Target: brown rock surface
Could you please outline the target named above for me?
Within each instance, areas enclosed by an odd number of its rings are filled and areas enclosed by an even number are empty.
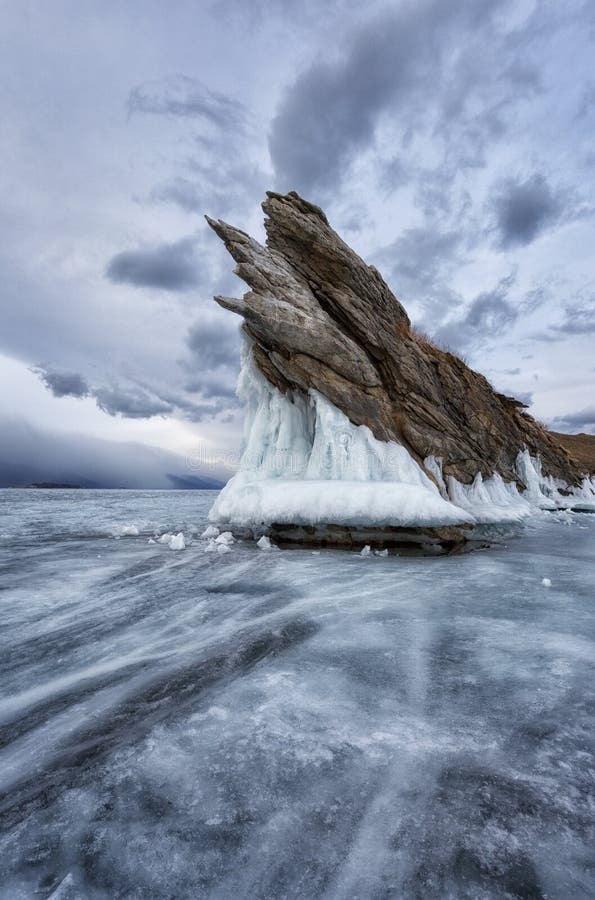
[[[530,417],[519,402],[496,392],[482,375],[469,368],[462,360],[414,333],[405,310],[374,267],[367,265],[331,228],[323,212],[291,191],[287,196],[269,192],[263,206],[267,236],[266,247],[227,223],[206,218],[237,263],[235,271],[252,289],[241,298],[215,297],[218,303],[244,317],[244,329],[254,342],[255,361],[267,379],[282,391],[316,389],[342,410],[355,425],[366,424],[379,440],[394,440],[406,446],[420,463],[428,455],[443,457],[444,472],[468,484],[479,470],[486,477],[497,471],[507,480],[515,480],[515,456],[524,448],[541,457],[544,471],[574,485],[580,480],[580,467],[557,438]]]
[[[578,434],[568,434],[551,432],[553,436],[577,462],[582,471],[588,474],[595,474],[595,435],[582,433]]]

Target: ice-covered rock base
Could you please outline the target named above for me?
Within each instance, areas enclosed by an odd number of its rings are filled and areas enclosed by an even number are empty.
[[[375,546],[388,547],[417,540],[422,543],[430,540],[450,546],[465,542],[473,525],[514,523],[543,509],[595,509],[595,483],[586,477],[581,487],[570,489],[563,483],[543,476],[540,464],[525,451],[520,453],[517,462],[518,479],[524,490],[496,474],[484,480],[479,473],[471,485],[463,485],[451,476],[444,480],[440,458],[428,457],[421,466],[400,443],[378,441],[366,425],[356,426],[336,407],[318,392],[282,394],[257,371],[246,345],[238,393],[246,408],[244,443],[239,470],[219,494],[210,514],[210,521],[219,525],[270,530],[280,543],[306,543],[333,546],[366,546],[371,532],[376,535]]]

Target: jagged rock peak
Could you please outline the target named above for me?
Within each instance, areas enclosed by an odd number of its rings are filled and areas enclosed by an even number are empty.
[[[267,242],[264,247],[244,232],[220,220],[206,219],[236,261],[235,273],[251,288],[242,298],[215,297],[216,302],[244,317],[244,329],[252,340],[255,363],[266,378],[282,392],[317,390],[335,405],[356,425],[366,424],[378,440],[401,442],[419,463],[429,456],[442,457],[444,473],[468,484],[479,471],[485,477],[497,472],[507,480],[516,480],[516,455],[525,448],[542,459],[544,472],[574,485],[580,480],[580,468],[558,441],[525,412],[520,402],[496,392],[487,380],[455,355],[434,345],[429,339],[413,330],[407,313],[375,267],[367,265],[332,229],[323,210],[292,192],[284,195],[269,191],[263,205]]]

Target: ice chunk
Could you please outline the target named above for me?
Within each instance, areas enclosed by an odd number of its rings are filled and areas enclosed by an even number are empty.
[[[380,557],[384,557],[388,556],[388,549],[379,550],[375,549],[377,550],[374,550],[375,555]]]
[[[172,550],[184,550],[186,546],[185,541],[184,533],[180,531],[177,535],[171,537],[169,544],[169,548]]]
[[[139,536],[139,530],[137,526],[133,525],[129,525],[127,526],[122,526],[120,530],[121,536]]]
[[[229,545],[233,544],[235,539],[231,531],[221,532],[215,539],[215,543],[225,545]]]
[[[159,537],[158,541],[159,543],[168,544],[173,536],[173,534],[169,532],[166,532]]]
[[[360,552],[359,556],[363,557],[367,557],[371,555],[371,549],[370,545],[365,545]]]
[[[231,544],[224,542],[219,542],[211,538],[204,549],[204,552],[209,552],[226,553],[231,552]]]
[[[266,535],[262,535],[257,542],[257,547],[262,550],[266,550],[277,549],[275,545],[271,542],[270,538]]]
[[[201,537],[205,539],[209,539],[216,538],[219,534],[219,530],[216,526],[212,525],[208,525],[206,529],[202,532]]]
[[[544,577],[541,582],[544,587],[551,587],[552,583],[550,579],[546,577]]]

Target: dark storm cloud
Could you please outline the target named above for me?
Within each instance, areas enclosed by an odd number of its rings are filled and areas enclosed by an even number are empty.
[[[232,335],[220,326],[208,326],[199,340],[195,329],[187,344],[195,354],[196,365],[192,367],[186,362],[181,363],[183,371],[201,372],[182,390],[176,390],[164,385],[155,385],[130,379],[126,385],[116,384],[90,386],[81,374],[72,372],[59,372],[40,366],[31,369],[55,397],[92,397],[101,411],[113,417],[118,416],[131,419],[145,419],[177,415],[190,421],[197,422],[212,418],[237,405],[235,394],[235,381],[237,377],[237,363],[239,355],[237,335]],[[222,366],[228,367],[217,373],[210,371]],[[199,394],[198,400],[188,394]]]
[[[290,186],[300,190],[331,189],[339,182],[353,156],[371,143],[379,116],[388,109],[397,110],[406,131],[422,114],[426,116],[439,88],[437,75],[456,38],[457,49],[464,46],[466,29],[473,29],[476,37],[502,4],[496,0],[472,3],[467,0],[450,4],[432,0],[416,4],[404,4],[357,29],[345,53],[331,61],[320,59],[299,75],[287,92],[271,127],[269,138],[270,153],[281,188]],[[457,57],[462,60],[451,74],[440,120],[444,122],[461,115],[475,80],[468,76],[479,70],[479,53],[475,61],[458,52]],[[511,77],[519,79],[514,71]]]
[[[507,298],[515,280],[513,275],[501,280],[497,287],[491,291],[483,292],[478,295],[461,315],[448,321],[434,332],[434,338],[441,344],[453,351],[462,351],[487,338],[502,334],[516,322],[520,311],[518,307],[511,304]]]
[[[239,404],[236,394],[236,388],[240,359],[240,332],[236,323],[226,318],[198,322],[189,331],[185,341],[191,357],[180,361],[180,365],[189,374],[185,386],[186,390],[198,394],[202,400],[216,407],[219,413],[237,408]]]
[[[552,424],[555,429],[571,432],[584,431],[595,431],[595,405],[579,411],[554,418]]]
[[[579,291],[580,299],[576,302],[567,304],[564,308],[562,321],[558,323],[549,325],[548,330],[537,332],[531,336],[536,340],[548,343],[555,343],[570,337],[595,334],[595,299],[583,300]]]
[[[501,247],[506,248],[517,245],[528,245],[533,241],[547,228],[556,225],[561,219],[565,211],[567,199],[562,192],[553,190],[543,175],[535,174],[525,180],[515,179],[507,179],[496,186],[495,195],[492,201]]]
[[[196,240],[190,236],[173,243],[165,243],[155,247],[123,251],[114,256],[107,266],[106,275],[114,283],[127,283],[138,287],[151,288],[172,291],[184,291],[197,286],[201,281],[195,257]]]
[[[159,186],[153,190],[151,197],[154,200],[160,202],[170,202],[179,206],[187,212],[194,212],[203,211],[205,206],[205,193],[201,184],[186,177],[182,176],[176,176],[169,181]]]
[[[573,335],[577,335],[590,334],[595,332],[595,298],[589,304],[570,304],[565,309],[563,322],[557,326],[553,326],[553,329],[564,334]]]
[[[408,307],[414,303],[420,305],[431,318],[442,317],[451,306],[461,300],[449,284],[451,272],[461,259],[463,236],[455,231],[443,231],[430,227],[409,228],[391,244],[374,255],[374,262],[387,278],[397,297]]]
[[[226,214],[233,209],[236,214],[246,203],[248,196],[253,200],[265,192],[267,177],[254,157],[258,140],[252,132],[253,118],[244,105],[226,95],[214,92],[184,75],[151,85],[143,85],[134,89],[129,97],[129,111],[163,115],[177,121],[167,127],[178,129],[185,152],[190,142],[191,152],[177,161],[174,174],[157,185],[149,195],[154,202],[175,204],[187,212]]]
[[[0,487],[38,482],[70,483],[88,487],[156,488],[188,487],[216,487],[227,478],[224,468],[202,465],[197,472],[196,461],[190,466],[184,458],[159,448],[136,443],[113,442],[75,434],[55,433],[35,427],[25,421],[6,418],[0,420]]]
[[[175,117],[204,119],[216,127],[227,129],[236,129],[244,124],[246,117],[245,108],[239,101],[225,94],[213,91],[199,81],[184,75],[177,75],[160,81],[147,83],[136,86],[130,93],[128,101],[128,109],[131,114],[140,113]]]
[[[195,362],[204,370],[224,366],[236,368],[239,360],[240,344],[239,330],[237,326],[221,322],[217,320],[196,323],[189,331],[186,342]]]
[[[244,208],[248,200],[253,202],[265,193],[267,178],[265,173],[257,166],[246,161],[236,147],[210,145],[209,151],[201,151],[193,158],[185,162],[186,173],[175,177],[157,186],[151,193],[151,199],[158,202],[174,203],[187,212],[203,214],[209,212],[218,217],[225,215],[232,209],[237,216],[239,209]]]
[[[94,390],[93,395],[99,408],[110,416],[120,415],[129,418],[140,419],[171,415],[174,411],[172,405],[139,389],[123,389],[119,387],[102,387]]]
[[[54,396],[59,398],[69,396],[77,398],[88,397],[90,389],[85,379],[81,374],[73,372],[57,371],[39,366],[31,369],[40,379],[46,387]]]

